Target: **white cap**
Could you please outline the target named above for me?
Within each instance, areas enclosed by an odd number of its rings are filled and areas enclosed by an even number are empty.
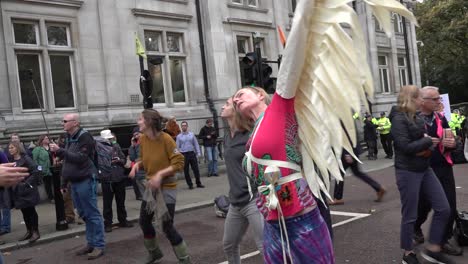
[[[110,130],[104,130],[100,132],[100,136],[105,139],[110,139],[115,137],[112,135]]]

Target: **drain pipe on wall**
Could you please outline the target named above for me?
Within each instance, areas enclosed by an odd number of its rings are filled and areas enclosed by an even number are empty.
[[[214,103],[211,97],[208,82],[207,66],[206,59],[205,47],[202,21],[201,12],[200,0],[195,0],[196,10],[197,14],[197,18],[198,30],[199,34],[200,46],[202,65],[203,76],[204,88],[205,97],[209,107],[209,109],[213,116],[213,120],[215,129],[219,132],[218,118],[217,111],[214,105]]]

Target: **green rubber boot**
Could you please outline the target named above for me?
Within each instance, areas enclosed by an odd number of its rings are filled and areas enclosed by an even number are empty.
[[[158,245],[157,242],[156,238],[152,238],[154,239],[144,239],[144,243],[145,247],[148,251],[149,254],[146,260],[145,259],[145,264],[151,264],[158,263],[162,260],[163,256],[163,254]]]
[[[188,255],[187,250],[187,246],[185,242],[183,240],[181,243],[175,246],[173,246],[173,249],[176,256],[179,261],[178,263],[181,264],[191,264],[190,256]]]

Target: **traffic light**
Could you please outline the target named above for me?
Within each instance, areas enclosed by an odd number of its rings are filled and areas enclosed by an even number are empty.
[[[276,62],[267,61],[263,59],[259,59],[257,52],[261,51],[247,53],[246,55],[242,60],[244,67],[240,70],[243,70],[243,85],[248,86],[252,85],[264,88],[268,93],[274,93],[275,89],[275,82],[276,78],[271,77],[272,71],[273,73],[272,67],[267,63],[280,63]]]
[[[242,66],[241,68],[243,80],[242,86],[256,86],[257,84],[257,69],[256,65],[257,61],[257,55],[255,52],[251,52],[246,54],[246,55],[242,60]]]
[[[262,81],[262,86],[267,93],[274,93],[275,87],[274,89],[275,82],[275,78],[270,77],[272,73],[272,68],[266,63],[262,63],[261,67]]]
[[[152,92],[153,86],[152,79],[149,71],[145,69],[140,77],[140,90],[143,96],[143,105],[145,109],[153,108]]]

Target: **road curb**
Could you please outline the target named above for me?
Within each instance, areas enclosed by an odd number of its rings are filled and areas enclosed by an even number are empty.
[[[78,236],[85,234],[85,223],[63,231],[59,231],[43,235],[40,239],[33,243],[29,243],[28,241],[18,241],[5,244],[0,246],[0,251],[4,253],[10,251],[18,250],[24,248],[40,245],[59,240],[61,240]],[[214,204],[214,200],[205,201],[184,205],[176,208],[176,214],[182,213],[210,206]],[[133,223],[138,224],[139,217],[129,217],[128,221]],[[118,224],[116,223],[112,226],[117,226]]]

